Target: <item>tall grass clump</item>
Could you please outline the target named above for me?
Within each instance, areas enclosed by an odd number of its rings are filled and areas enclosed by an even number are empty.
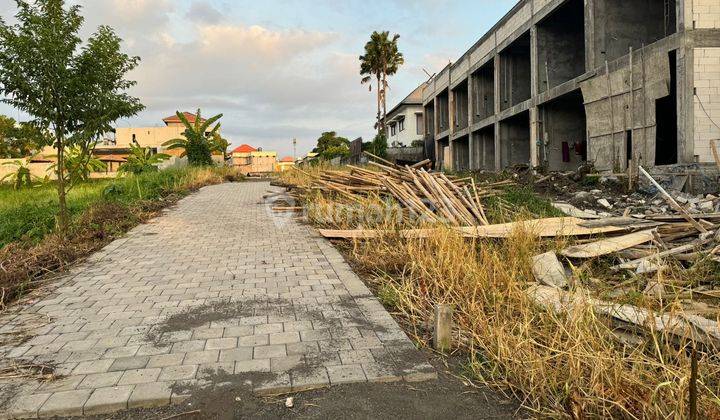
[[[511,238],[501,241],[484,240],[470,241],[447,228],[426,239],[401,239],[393,235],[366,242],[356,242],[351,253],[357,264],[373,274],[371,282],[387,296],[391,296],[395,309],[415,327],[416,338],[422,342],[430,340],[431,332],[424,327],[431,318],[434,305],[438,303],[450,304],[455,308],[456,342],[469,354],[471,370],[476,379],[511,392],[526,406],[541,416],[583,418],[682,418],[687,417],[690,369],[689,343],[673,343],[669,337],[647,335],[632,344],[622,342],[607,319],[600,318],[587,306],[576,307],[568,313],[557,313],[536,305],[526,291],[534,281],[529,263],[530,257],[558,244],[544,244],[529,232],[516,232]],[[702,354],[700,358],[698,408],[707,418],[720,418],[720,363],[716,356]]]

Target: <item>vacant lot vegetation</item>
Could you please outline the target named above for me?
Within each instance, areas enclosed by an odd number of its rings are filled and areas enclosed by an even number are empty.
[[[598,316],[590,305],[577,305],[567,312],[557,313],[536,303],[527,290],[536,283],[531,267],[531,257],[546,251],[562,249],[576,241],[568,237],[542,241],[532,232],[519,230],[507,239],[466,239],[452,229],[437,229],[430,237],[422,239],[403,238],[393,232],[409,226],[396,224],[396,217],[370,223],[326,217],[339,214],[332,208],[396,206],[391,199],[370,196],[362,202],[350,202],[339,194],[321,193],[311,188],[310,178],[319,172],[309,167],[304,175],[297,171],[283,175],[283,182],[301,186],[310,220],[320,226],[341,229],[380,229],[388,233],[374,239],[338,243],[371,285],[380,299],[405,321],[409,331],[421,343],[429,343],[432,333],[428,327],[435,304],[444,303],[454,306],[455,344],[468,355],[468,377],[509,392],[540,417],[561,418],[687,418],[690,411],[691,367],[691,349],[698,347],[697,408],[702,418],[720,418],[720,365],[713,350],[707,351],[696,343],[658,332],[650,333],[639,330],[630,335],[605,317]],[[558,216],[558,211],[527,187],[511,186],[484,202],[491,223],[538,217]],[[603,268],[575,267],[579,277],[578,294],[586,277],[602,282]],[[661,309],[667,313],[678,313],[677,301],[669,299]]]
[[[0,309],[7,303],[35,285],[37,280],[46,274],[55,272],[92,252],[137,224],[154,215],[156,211],[174,202],[186,194],[202,186],[230,181],[241,180],[242,176],[232,169],[208,167],[172,169],[113,179],[91,181],[79,184],[72,189],[68,197],[68,205],[72,218],[68,235],[64,239],[55,233],[56,219],[58,212],[57,192],[52,183],[16,191],[7,185],[0,186],[0,280]]]

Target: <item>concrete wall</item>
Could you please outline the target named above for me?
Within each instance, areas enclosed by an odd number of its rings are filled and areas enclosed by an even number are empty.
[[[500,122],[501,150],[501,161],[502,167],[512,166],[518,164],[526,164],[530,162],[530,133],[529,114],[526,112]]]
[[[700,162],[715,162],[711,150],[710,140],[716,140],[718,148],[720,145],[720,129],[714,124],[720,124],[720,48],[697,48],[693,50],[694,60],[693,64],[694,84],[696,94],[693,99],[694,129],[694,152]]]
[[[495,170],[495,140],[493,127],[489,127],[478,131],[471,134],[471,147],[472,152],[470,164],[470,169],[477,170]]]
[[[120,127],[116,128],[116,135],[115,137],[116,143],[114,147],[119,148],[128,148],[132,142],[134,134],[136,140],[141,146],[145,147],[162,148],[162,144],[170,140],[183,137],[184,126],[180,125],[172,125],[174,126],[152,127],[138,127],[130,128]]]
[[[252,156],[238,156],[238,154],[233,154],[232,161],[233,165],[239,169],[241,173],[245,174],[245,175],[253,173],[270,173],[275,171],[276,167],[277,159],[275,155],[264,154],[260,155],[253,154]]]
[[[598,170],[623,170],[631,157],[626,154],[626,138],[628,129],[632,131],[634,153],[642,158],[642,163],[648,165],[654,164],[655,152],[656,101],[670,94],[669,86],[671,79],[668,52],[665,48],[654,52],[633,55],[632,72],[628,60],[623,63],[616,63],[616,69],[610,68],[609,78],[605,72],[580,84],[585,102],[589,143],[589,155]]]
[[[627,54],[630,47],[637,49],[649,44],[673,33],[675,28],[666,28],[664,0],[595,0],[594,42],[594,47],[597,52],[593,68],[601,66],[605,60],[613,61]],[[674,1],[670,1],[674,11]]]
[[[550,170],[567,171],[576,168],[584,162],[583,152],[587,146],[586,129],[586,118],[583,103],[583,96],[579,91],[572,95],[568,95],[545,104],[540,109],[540,117],[542,124],[542,131],[541,136],[543,143],[541,150],[540,163],[545,163]]]

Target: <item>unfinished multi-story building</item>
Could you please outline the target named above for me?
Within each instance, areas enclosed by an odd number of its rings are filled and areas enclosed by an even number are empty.
[[[436,166],[454,170],[477,169],[500,169],[517,164],[544,166],[551,170],[572,170],[588,160],[599,170],[626,170],[630,158],[645,166],[714,162],[710,142],[720,136],[720,71],[720,0],[522,0],[459,59],[432,78],[424,90],[423,99],[427,143],[434,146]]]

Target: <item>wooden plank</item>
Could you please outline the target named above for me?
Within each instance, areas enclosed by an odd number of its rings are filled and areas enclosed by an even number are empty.
[[[633,247],[640,244],[652,241],[654,237],[654,228],[617,237],[607,238],[587,244],[571,246],[559,252],[562,255],[571,258],[591,258],[609,254]]]
[[[702,239],[704,240],[699,240],[664,251],[640,258],[611,267],[611,270],[616,271],[624,269],[634,269],[639,265],[647,261],[656,260],[670,256],[687,252],[695,249],[696,247],[704,245],[710,242],[710,239]]]
[[[482,226],[451,227],[463,236],[469,238],[506,238],[515,232],[520,231],[542,237],[571,236],[584,236],[615,232],[621,232],[628,229],[625,227],[609,226],[590,228],[580,226],[581,219],[565,217],[549,218]],[[440,229],[412,229],[395,231],[387,230],[368,230],[364,229],[348,230],[342,230],[320,229],[320,234],[326,238],[345,239],[368,239],[395,234],[405,238],[426,238],[437,233]]]
[[[540,283],[550,286],[561,288],[565,288],[568,284],[567,277],[564,268],[553,251],[542,254],[532,257],[532,270],[535,277]]]

